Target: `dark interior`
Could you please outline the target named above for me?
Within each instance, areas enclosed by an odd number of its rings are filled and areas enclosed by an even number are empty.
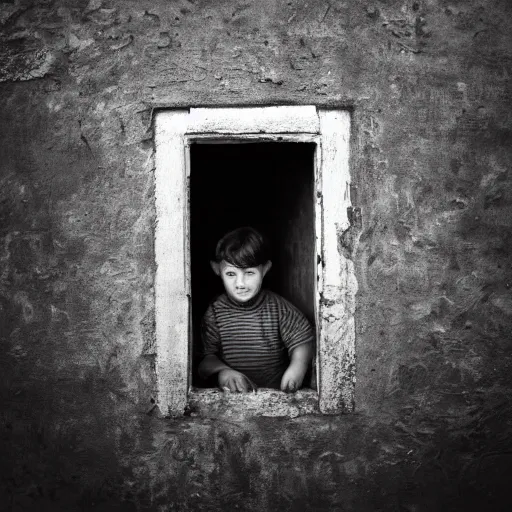
[[[200,344],[200,321],[210,301],[224,290],[221,281],[211,270],[209,262],[213,257],[217,241],[227,232],[238,227],[249,225],[263,232],[271,242],[273,267],[265,278],[264,286],[278,293],[296,305],[314,325],[315,256],[314,217],[314,157],[315,145],[310,143],[269,142],[265,143],[196,143],[191,145],[190,207],[192,312],[193,357],[192,382],[194,386],[213,386],[213,382],[201,382],[197,375],[198,351]]]

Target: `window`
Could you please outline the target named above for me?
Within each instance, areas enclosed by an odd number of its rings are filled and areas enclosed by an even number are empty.
[[[158,403],[164,415],[182,415],[187,408],[202,411],[242,405],[254,414],[294,416],[307,413],[334,414],[353,410],[354,376],[354,309],[357,286],[352,262],[338,250],[338,237],[350,227],[348,212],[350,207],[348,155],[350,127],[350,114],[342,110],[322,110],[312,106],[281,106],[254,108],[204,108],[161,111],[156,114],[156,168],[155,172],[157,221],[155,236],[156,272],[155,283]],[[198,388],[194,377],[194,342],[197,338],[198,320],[215,291],[216,282],[207,267],[208,246],[226,231],[241,225],[252,225],[265,231],[274,242],[274,272],[270,272],[271,287],[297,305],[315,325],[317,334],[316,389],[304,389],[291,396],[276,390],[267,390],[252,394],[225,394],[218,390]],[[260,186],[244,187],[248,176],[258,176]],[[238,188],[242,201],[228,202]],[[220,182],[234,185],[219,186]]]
[[[250,225],[266,234],[272,247],[272,268],[265,278],[265,287],[275,291],[298,307],[315,326],[315,285],[316,267],[314,261],[315,252],[314,221],[314,164],[315,144],[302,142],[257,142],[243,140],[227,141],[210,140],[194,142],[190,145],[190,245],[192,316],[192,386],[213,384],[199,381],[197,372],[201,319],[211,299],[223,291],[221,281],[212,271],[208,261],[213,255],[217,241],[226,233],[240,226]]]

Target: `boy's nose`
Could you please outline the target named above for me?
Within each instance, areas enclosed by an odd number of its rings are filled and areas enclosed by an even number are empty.
[[[236,287],[239,288],[243,288],[245,287],[244,282],[244,280],[242,276],[238,276],[236,282]]]

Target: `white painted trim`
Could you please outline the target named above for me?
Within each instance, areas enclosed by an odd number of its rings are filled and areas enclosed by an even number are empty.
[[[319,143],[320,139],[319,134],[287,133],[278,133],[266,134],[261,133],[257,134],[247,134],[243,133],[231,134],[187,134],[186,139],[187,143],[216,144],[260,143],[261,142],[288,142]]]
[[[189,346],[188,331],[189,317],[188,280],[186,275],[185,230],[186,206],[186,172],[184,144],[184,134],[188,117],[188,111],[169,111],[157,113],[155,137],[155,196],[157,221],[155,231],[155,256],[156,260],[155,297],[156,345],[157,349],[156,366],[158,393],[157,403],[165,413],[182,414],[185,409],[187,400],[189,365]]]
[[[194,108],[190,110],[190,116],[188,133],[227,133],[231,134],[244,133],[319,133],[319,120],[315,106],[275,106],[273,107],[219,108]]]
[[[155,293],[157,354],[156,363],[159,407],[165,415],[180,416],[191,401],[202,411],[216,394],[196,390],[189,392],[189,362],[190,280],[188,222],[188,193],[187,182],[189,147],[191,142],[222,143],[249,141],[292,141],[317,143],[315,162],[316,202],[315,221],[317,253],[320,257],[316,297],[317,333],[318,341],[317,360],[318,399],[319,411],[327,415],[353,410],[354,384],[354,310],[357,288],[353,263],[340,253],[338,247],[339,236],[349,227],[347,209],[350,205],[349,145],[350,117],[349,112],[337,110],[317,110],[315,106],[283,107],[198,109],[158,112],[155,118],[156,169],[155,173],[157,225],[155,235],[156,264]]]
[[[318,335],[320,409],[322,413],[330,414],[353,410],[353,400],[355,380],[355,355],[354,351],[355,337],[354,314],[357,285],[353,262],[345,257],[339,249],[339,240],[343,233],[349,228],[348,209],[351,205],[350,190],[349,155],[350,115],[345,111],[320,111],[322,149],[321,164],[321,188],[322,206],[321,255],[322,263],[320,271],[322,286],[319,299],[319,337]]]

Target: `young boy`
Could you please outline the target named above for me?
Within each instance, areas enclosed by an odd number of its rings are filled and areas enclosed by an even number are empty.
[[[212,269],[222,280],[225,291],[209,305],[202,322],[202,334],[203,358],[199,365],[198,372],[203,379],[216,374],[219,388],[234,392],[254,391],[259,387],[274,388],[293,393],[300,387],[313,356],[314,336],[312,327],[299,310],[279,295],[261,288],[264,277],[271,267],[267,245],[260,233],[249,227],[243,227],[226,234],[217,244],[215,260],[211,262]]]

